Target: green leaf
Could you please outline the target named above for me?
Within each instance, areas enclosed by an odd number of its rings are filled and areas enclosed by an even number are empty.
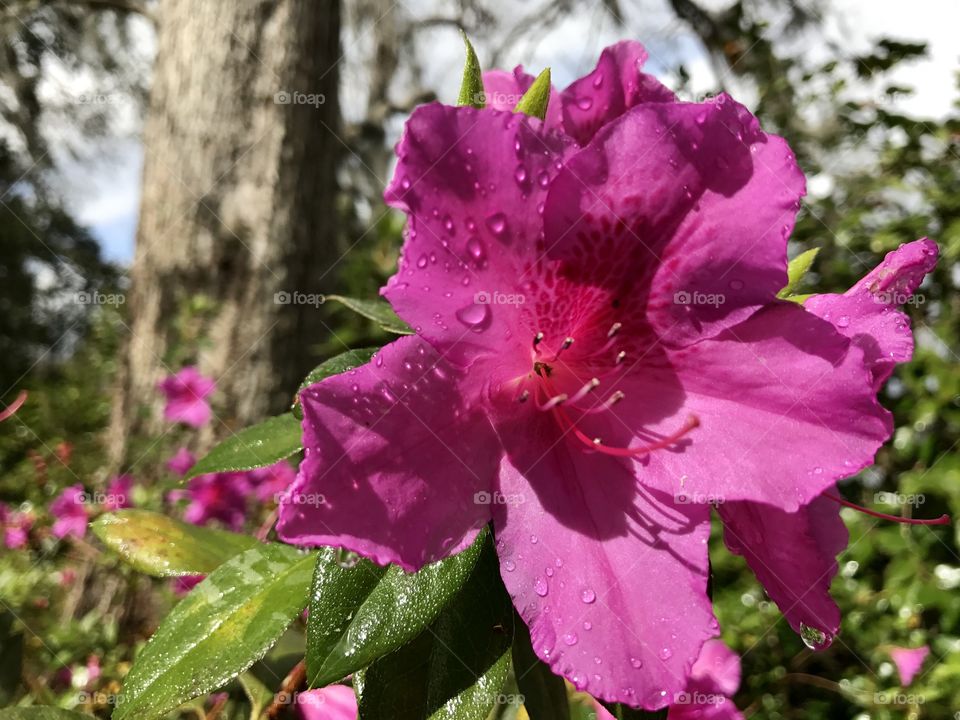
[[[337,561],[338,551],[332,548],[321,552],[317,562],[311,595],[307,642],[307,677],[311,687],[323,686],[365,667],[378,658],[397,649],[418,635],[435,617],[466,580],[478,560],[486,530],[472,546],[453,557],[427,566],[415,574],[404,573],[397,565],[384,568],[362,559],[350,568]]]
[[[90,525],[94,534],[109,548],[138,571],[157,577],[166,577],[208,574],[232,557],[261,544],[250,536],[188,524],[158,513],[134,509],[127,509],[102,515]]]
[[[509,670],[514,617],[512,604],[500,578],[497,556],[488,537],[485,542],[482,554],[468,581],[431,624],[409,644],[378,660],[365,671],[360,686],[360,717],[368,720],[485,720],[500,695]]]
[[[551,82],[551,74],[548,67],[539,75],[514,108],[514,112],[521,113],[544,120],[550,98]]]
[[[0,720],[91,720],[95,716],[51,706],[32,706],[34,707],[14,708],[0,710]]]
[[[349,350],[325,361],[310,372],[304,380],[299,389],[302,390],[309,386],[332,376],[337,375],[360,366],[366,364],[379,349],[375,347]]]
[[[293,414],[288,413],[283,415],[273,417],[256,425],[244,429],[234,434],[215,447],[190,470],[186,479],[209,473],[250,469],[269,466],[300,451],[302,447],[300,422]]]
[[[370,300],[345,297],[337,295],[325,295],[326,299],[339,302],[355,312],[374,321],[385,331],[397,334],[413,334],[413,331],[403,320],[399,318],[388,303],[382,300]]]
[[[793,297],[802,280],[811,267],[819,251],[819,248],[814,248],[802,253],[789,262],[788,269],[788,283],[778,294],[778,298],[802,302]],[[805,300],[809,295],[803,296]]]
[[[466,51],[466,55],[460,91],[457,102],[457,106],[470,106],[480,109],[485,108],[485,96],[481,68],[474,49],[465,32],[461,31]]]
[[[250,703],[251,708],[250,713],[250,720],[257,720],[271,703],[274,697],[274,692],[250,672],[245,672],[240,675],[238,679]]]
[[[570,709],[566,687],[563,678],[553,673],[549,666],[538,658],[533,650],[527,628],[518,616],[514,622],[515,629],[512,653],[514,672],[519,690],[524,699],[523,703],[531,720],[570,720]]]
[[[265,654],[305,606],[315,555],[304,555],[288,545],[264,544],[237,555],[215,570],[175,607],[136,659],[125,680],[113,719],[155,720],[188,700],[217,689],[244,671]]]

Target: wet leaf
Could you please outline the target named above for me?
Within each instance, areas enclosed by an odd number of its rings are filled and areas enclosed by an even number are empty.
[[[351,298],[337,295],[327,295],[325,299],[341,303],[355,312],[374,321],[385,331],[397,334],[413,334],[414,332],[402,319],[398,317],[391,307],[386,301]]]
[[[455,556],[427,566],[415,574],[406,574],[397,566],[384,568],[362,559],[348,568],[338,556],[338,550],[328,549],[321,552],[317,562],[311,594],[307,649],[308,681],[311,687],[323,686],[365,667],[378,658],[397,649],[420,633],[436,616],[469,576],[478,559],[483,539],[487,534],[485,530],[472,546]]]
[[[50,706],[33,706],[35,707],[13,708],[0,710],[0,720],[91,720],[94,716]]]
[[[191,468],[186,479],[209,473],[250,469],[269,466],[302,450],[300,421],[290,413],[273,417],[265,421],[235,433],[215,447]]]
[[[232,558],[215,570],[175,607],[136,659],[125,680],[122,694],[112,716],[114,720],[153,720],[161,717],[188,700],[217,689],[244,671],[265,654],[306,605],[312,569],[317,556],[303,554],[291,547],[277,544],[266,544],[246,551]]]
[[[332,376],[337,375],[368,363],[371,358],[379,349],[375,347],[357,349],[349,350],[325,361],[310,372],[300,386],[300,390]]]
[[[260,544],[256,539],[250,536],[188,524],[158,513],[135,509],[127,509],[102,515],[91,524],[92,531],[109,548],[138,571],[157,577],[170,577],[208,574],[232,557]]]
[[[427,628],[409,644],[378,660],[363,673],[360,693],[360,716],[368,720],[485,720],[500,695],[509,670],[513,635],[514,611],[499,574],[499,563],[491,542],[487,538],[480,558],[464,586]],[[562,716],[549,716],[559,720]]]

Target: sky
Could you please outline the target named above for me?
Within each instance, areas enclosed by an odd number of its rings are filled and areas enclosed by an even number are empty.
[[[960,47],[956,42],[956,28],[960,27],[960,2],[950,0],[831,0],[830,9],[822,14],[828,37],[854,51],[866,51],[875,37],[884,36],[929,43],[929,59],[901,67],[891,78],[898,84],[915,87],[915,94],[901,101],[901,108],[914,116],[940,118],[947,114],[957,96],[955,74],[960,67]],[[63,162],[63,178],[69,206],[93,232],[108,259],[124,265],[132,261],[139,200],[143,153],[136,136],[136,122],[120,113],[119,130],[123,140],[112,140],[97,151],[95,163],[81,166]],[[534,42],[518,45],[503,62],[508,68],[520,62],[534,71],[550,66],[555,84],[562,87],[592,67],[601,48],[629,35],[627,31],[613,29],[605,20],[597,2],[597,12],[564,20]],[[671,84],[666,69],[682,60],[691,72],[694,92],[711,90],[716,84],[713,69],[695,37],[671,15],[664,0],[661,7],[644,2],[641,12],[627,9],[627,23],[635,37],[647,45],[651,56],[647,69]],[[462,63],[462,45],[457,34],[443,27],[422,38],[421,46],[429,53],[425,81],[443,99],[456,95]],[[363,37],[344,39],[347,65],[344,69],[344,83],[351,79],[350,57],[364,51]],[[704,0],[704,6],[720,8],[727,4],[726,0]],[[83,92],[84,85],[73,80],[57,83]],[[413,14],[417,14],[417,0],[402,0]],[[143,43],[148,46],[154,41],[144,29]],[[478,44],[477,50],[483,62],[485,48]],[[809,48],[810,53],[825,52],[825,48]],[[358,109],[345,106],[347,117]],[[624,9],[640,4],[623,2]],[[802,6],[810,0],[796,0]]]

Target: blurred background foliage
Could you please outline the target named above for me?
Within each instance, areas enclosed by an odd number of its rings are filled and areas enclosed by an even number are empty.
[[[103,82],[140,97],[149,80],[128,55],[130,21],[156,22],[157,3],[6,3],[0,13],[4,33],[0,83],[16,100],[3,118],[19,132],[0,142],[0,375],[5,406],[24,388],[31,394],[17,416],[0,425],[0,501],[35,518],[27,549],[1,551],[0,576],[0,704],[56,704],[106,715],[125,668],[176,597],[170,584],[137,576],[88,539],[54,540],[46,507],[63,488],[78,482],[89,490],[105,488],[111,474],[103,450],[130,307],[77,304],[63,299],[84,291],[124,291],[128,269],[105,261],[90,233],[73,218],[59,196],[51,157],[68,149],[50,134],[46,117],[73,110],[44,100],[36,87],[48,52],[69,66],[91,68]],[[910,90],[889,79],[895,69],[924,55],[924,44],[879,37],[869,52],[859,54],[828,44],[829,57],[804,51],[821,34],[819,6],[743,0],[710,11],[689,0],[671,0],[669,8],[715,62],[723,87],[748,100],[767,130],[786,135],[811,183],[790,247],[791,256],[815,246],[822,249],[802,291],[843,291],[901,243],[929,235],[941,245],[941,262],[909,308],[918,345],[913,362],[898,369],[881,396],[895,416],[897,430],[872,467],[841,486],[848,499],[886,512],[960,518],[960,325],[960,108],[935,121],[910,114]],[[726,642],[743,656],[743,681],[736,702],[750,718],[950,718],[960,711],[960,522],[946,527],[904,527],[844,509],[851,538],[832,588],[844,614],[841,633],[827,652],[809,651],[764,595],[743,561],[726,553],[716,533],[712,551],[714,599]],[[437,95],[449,101],[457,88],[424,88],[423,56],[412,50],[425,30],[467,28],[485,61],[504,55],[550,25],[585,11],[581,2],[549,2],[517,23],[502,8],[466,1],[414,16],[398,8],[381,24],[376,3],[344,0],[343,35],[367,37],[350,55],[369,97],[345,115],[343,135],[348,148],[338,169],[336,219],[346,253],[336,272],[343,294],[372,298],[395,266],[403,218],[383,213],[382,182],[389,169],[389,129],[416,103]],[[139,507],[171,509],[165,496],[179,481],[163,464],[179,446],[203,447],[193,433],[178,429],[133,438],[122,470],[137,477],[134,501]],[[323,309],[331,333],[302,339],[316,360],[386,339],[374,325],[340,307]],[[218,301],[198,292],[168,318],[176,338],[163,359],[175,369],[191,361],[205,341],[203,318]],[[900,688],[889,647],[930,645],[931,654],[910,689]],[[252,671],[273,689],[293,663],[302,628]],[[620,36],[655,42],[632,28],[617,0],[608,0],[604,11]],[[241,684],[235,683],[219,713],[244,718],[250,709]],[[72,118],[88,134],[109,134],[109,119],[95,114]],[[683,62],[667,69],[682,97],[696,99]],[[877,502],[881,490],[916,495],[923,504],[895,506]],[[260,526],[271,510],[264,506],[247,519],[250,531]],[[504,706],[501,716],[516,716],[517,709]]]

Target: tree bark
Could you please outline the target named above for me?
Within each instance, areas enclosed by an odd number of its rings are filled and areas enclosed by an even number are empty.
[[[338,0],[169,0],[160,5],[158,51],[144,136],[145,157],[143,192],[129,299],[129,335],[119,371],[107,446],[113,466],[122,464],[132,434],[162,432],[156,381],[192,360],[217,381],[212,429],[205,436],[223,435],[288,405],[299,382],[311,367],[310,344],[324,331],[321,313],[316,305],[276,303],[276,293],[321,293],[333,290],[333,269],[338,257],[336,238],[336,172],[340,153],[338,83],[340,4]],[[200,296],[207,299],[212,310],[197,319],[201,349],[187,346],[173,319]]]

